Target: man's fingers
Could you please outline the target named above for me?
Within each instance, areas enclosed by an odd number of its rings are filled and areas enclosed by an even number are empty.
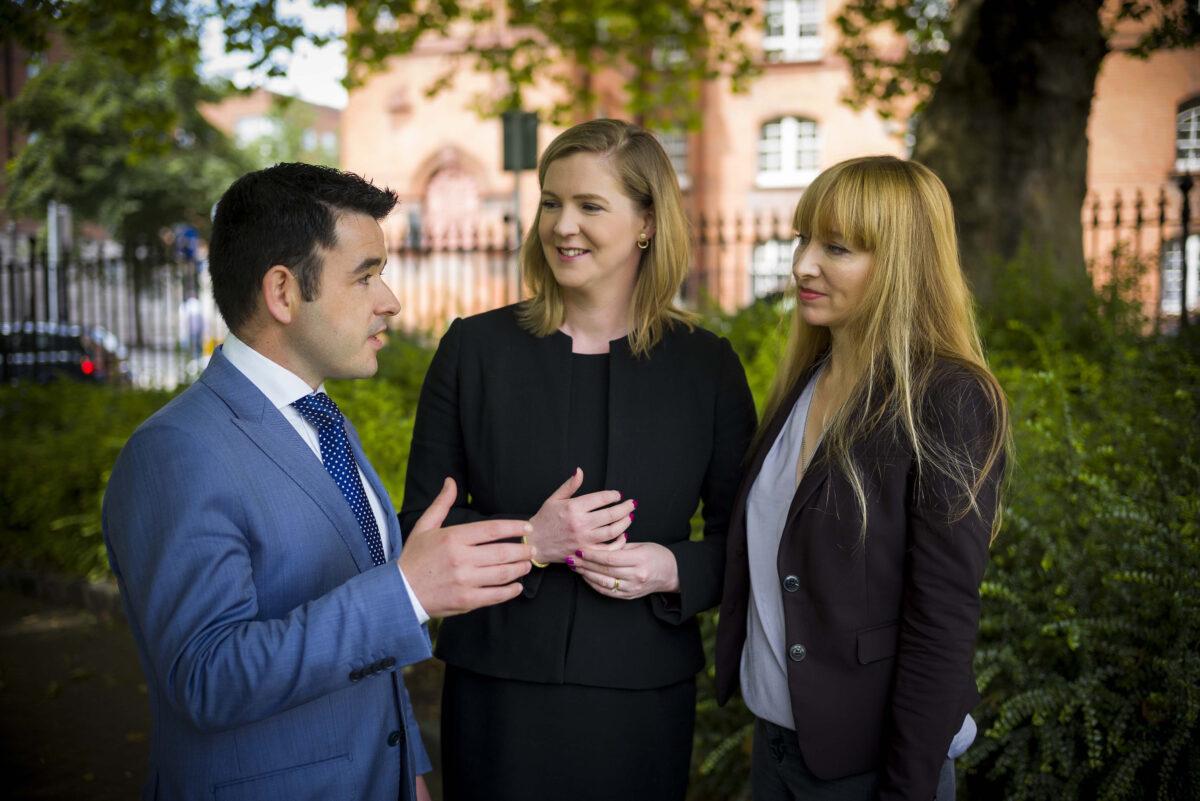
[[[471,545],[477,545],[497,540],[519,538],[528,534],[532,531],[532,527],[527,521],[519,520],[496,519],[476,522],[450,527],[445,530],[466,544]]]
[[[501,586],[479,588],[471,593],[471,609],[494,605],[511,600],[520,595],[524,588],[519,582],[515,582]]]
[[[441,490],[435,499],[414,525],[411,534],[441,527],[457,496],[457,487],[453,479],[448,476],[445,479]]]
[[[504,586],[516,581],[529,572],[531,565],[528,560],[521,562],[502,564],[491,564],[478,568],[472,575],[471,583],[479,588]]]
[[[582,469],[577,467],[574,473],[557,489],[549,496],[548,500],[564,500],[573,496],[582,484],[583,480],[583,473]]]
[[[513,564],[531,566],[530,558],[531,554],[530,546],[522,543],[489,543],[471,547],[470,553],[472,562],[482,568],[498,565],[509,565]],[[523,575],[526,570],[519,575]]]

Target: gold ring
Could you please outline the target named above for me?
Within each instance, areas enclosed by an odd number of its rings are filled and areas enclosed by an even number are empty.
[[[619,591],[620,589],[620,580],[618,579],[614,579],[614,581],[612,589],[614,591]]]

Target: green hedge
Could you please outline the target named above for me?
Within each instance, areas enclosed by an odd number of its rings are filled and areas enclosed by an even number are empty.
[[[60,381],[46,386],[24,385],[0,388],[0,440],[3,444],[5,466],[0,476],[0,562],[13,566],[40,568],[96,578],[109,572],[100,530],[100,503],[108,475],[122,445],[136,427],[171,397],[170,393],[115,391],[108,387]]]

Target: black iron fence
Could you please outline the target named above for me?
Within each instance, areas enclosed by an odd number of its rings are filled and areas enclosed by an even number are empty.
[[[1189,194],[1194,195],[1192,182],[1185,180],[1160,186],[1090,194],[1083,207],[1084,249],[1096,284],[1107,283],[1123,265],[1133,262],[1145,269],[1139,278],[1138,291],[1147,315],[1158,326],[1170,327],[1178,323],[1186,307],[1186,318],[1195,323],[1200,310],[1200,204],[1187,202]]]
[[[140,253],[130,260],[113,254],[113,246],[94,242],[84,252],[57,259],[34,238],[11,243],[0,266],[0,380],[7,382],[23,378],[45,380],[58,375],[150,387],[172,387],[195,376],[202,362],[208,325],[215,317],[196,262],[167,260],[159,254]]]
[[[127,257],[110,243],[93,243],[62,259],[54,259],[36,239],[3,242],[0,263],[0,381],[68,373],[80,379],[126,383],[144,387],[170,387],[193,380],[227,332],[212,300],[204,260],[168,258],[167,254],[139,252]],[[512,229],[502,223],[435,230],[409,230],[402,219],[388,221],[385,234],[392,245],[385,277],[402,304],[393,327],[409,333],[438,336],[450,320],[516,302],[524,292]],[[1084,244],[1097,283],[1105,282],[1117,265],[1113,252],[1128,254],[1150,265],[1139,288],[1148,312],[1163,320],[1177,320],[1184,301],[1184,268],[1190,271],[1187,308],[1196,314],[1200,255],[1199,219],[1184,220],[1180,195],[1173,185],[1152,193],[1116,193],[1107,199],[1091,195],[1084,209]],[[692,223],[694,268],[680,293],[683,304],[734,310],[788,285],[794,244],[789,207],[747,213],[698,217]]]

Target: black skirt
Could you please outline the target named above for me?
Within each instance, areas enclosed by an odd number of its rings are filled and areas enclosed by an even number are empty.
[[[443,690],[441,743],[445,801],[653,801],[683,801],[686,794],[694,728],[696,691],[694,679],[650,690],[630,690],[563,684],[544,684],[493,678],[447,665]]]

